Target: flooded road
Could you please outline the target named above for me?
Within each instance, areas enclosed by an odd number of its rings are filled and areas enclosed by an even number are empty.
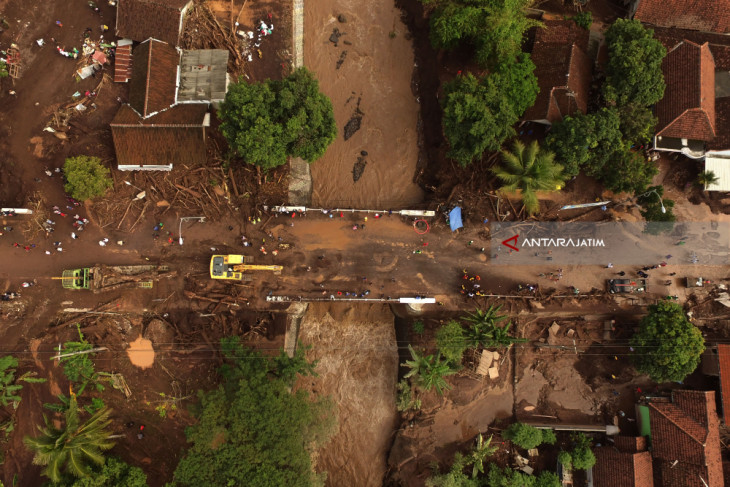
[[[421,189],[413,182],[418,159],[418,137],[417,128],[419,105],[411,89],[411,80],[414,68],[414,57],[411,42],[406,39],[407,30],[400,19],[401,11],[395,7],[393,0],[373,0],[366,2],[354,0],[319,0],[304,3],[304,64],[319,78],[321,90],[332,99],[338,130],[338,137],[323,157],[311,166],[313,182],[312,204],[326,207],[399,208],[419,203],[423,197]]]

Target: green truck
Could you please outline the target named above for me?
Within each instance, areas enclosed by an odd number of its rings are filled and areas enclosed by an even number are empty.
[[[61,277],[63,288],[74,290],[82,289],[91,290],[95,293],[123,288],[152,288],[154,282],[162,276],[171,277],[168,266],[147,265],[115,266],[99,265],[94,267],[64,270]]]

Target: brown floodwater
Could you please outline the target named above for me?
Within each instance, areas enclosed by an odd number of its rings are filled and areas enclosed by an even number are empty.
[[[349,207],[387,209],[412,206],[423,200],[423,194],[419,186],[413,182],[418,162],[418,137],[417,128],[419,104],[411,89],[411,81],[414,70],[414,55],[411,43],[406,37],[407,29],[400,19],[401,11],[396,8],[393,0],[319,0],[304,3],[304,64],[319,78],[321,90],[331,98],[338,129],[337,138],[321,159],[312,164],[313,191],[311,204],[326,207]],[[356,126],[360,117],[360,127],[345,141],[345,125]],[[331,40],[335,28],[341,34],[336,45]],[[338,21],[338,15],[344,15],[346,22]]]

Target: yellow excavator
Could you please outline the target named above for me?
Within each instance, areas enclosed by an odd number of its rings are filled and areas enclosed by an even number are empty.
[[[254,277],[249,273],[243,273],[246,271],[265,270],[272,271],[276,274],[280,274],[284,266],[276,265],[258,265],[252,264],[253,260],[253,256],[248,256],[229,254],[231,255],[213,255],[210,262],[210,277],[213,279],[236,280],[241,281],[251,281]]]

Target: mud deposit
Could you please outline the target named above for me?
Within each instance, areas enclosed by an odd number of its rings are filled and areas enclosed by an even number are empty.
[[[330,395],[337,405],[338,429],[333,439],[321,449],[317,461],[317,471],[328,471],[327,486],[381,486],[386,469],[386,459],[397,415],[395,408],[395,385],[397,376],[398,358],[395,339],[394,317],[388,306],[379,304],[353,306],[321,304],[311,304],[301,324],[299,337],[302,343],[313,345],[308,358],[319,360],[316,371],[320,377],[303,379],[300,384],[322,395]]]
[[[417,129],[419,105],[411,89],[411,80],[414,68],[414,56],[411,43],[406,37],[407,31],[400,19],[401,11],[395,7],[393,0],[374,0],[367,2],[352,0],[320,0],[305,3],[304,21],[305,39],[304,61],[306,66],[316,74],[321,88],[332,100],[338,131],[337,139],[322,158],[311,166],[313,181],[312,205],[332,206],[397,208],[413,205],[422,200],[422,191],[413,181],[418,160]],[[362,150],[369,151],[368,170],[363,173],[362,167],[353,174],[353,162]]]

